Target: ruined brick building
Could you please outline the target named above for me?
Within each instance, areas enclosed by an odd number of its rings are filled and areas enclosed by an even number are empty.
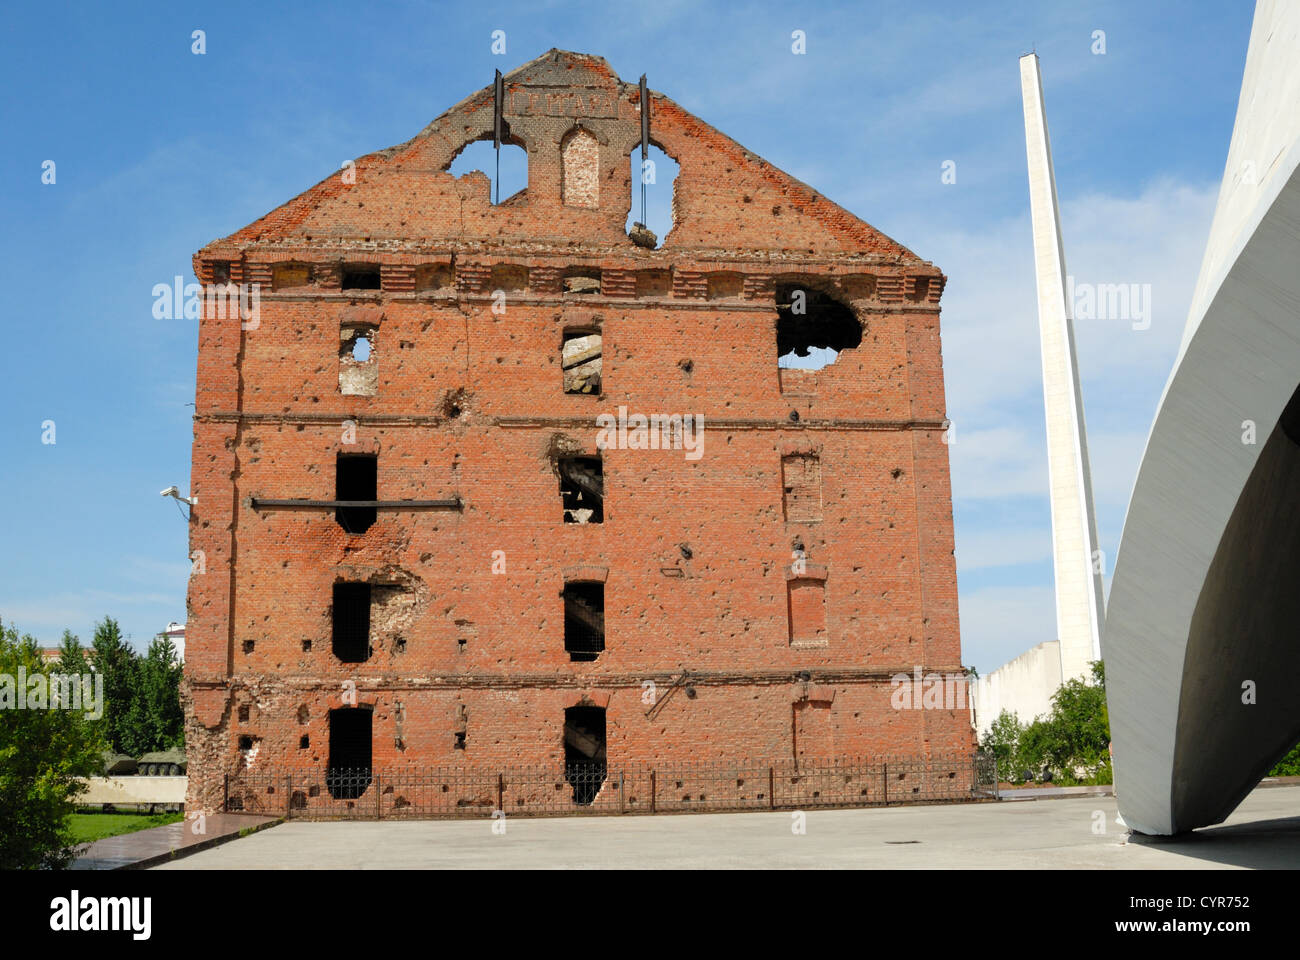
[[[635,190],[629,159],[640,150],[641,93],[597,57],[552,50],[504,77],[509,141],[527,150],[527,188],[494,204],[486,175],[447,172],[466,145],[493,136],[493,87],[472,94],[403,144],[365,156],[240,231],[206,246],[192,260],[201,283],[257,285],[259,309],[246,323],[206,310],[200,329],[192,478],[191,577],[185,687],[191,808],[217,808],[230,778],[265,771],[495,769],[510,765],[779,759],[795,765],[851,756],[959,754],[973,746],[967,709],[895,709],[891,675],[961,671],[939,320],[942,272],[659,94],[650,92],[651,141],[678,162],[671,233],[632,239],[626,225]],[[353,790],[294,793],[296,803],[368,802],[368,778]],[[837,350],[836,360],[818,370],[781,368],[779,356]],[[601,441],[598,416],[621,416],[620,424]]]

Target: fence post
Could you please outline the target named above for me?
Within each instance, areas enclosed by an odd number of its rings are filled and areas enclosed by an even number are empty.
[[[650,811],[652,814],[656,812],[656,770],[652,769],[650,773]]]
[[[376,803],[376,820],[382,820],[382,775],[376,774],[374,780]]]
[[[229,798],[229,772],[223,774],[223,792],[222,813],[229,813],[229,806],[228,802]]]
[[[888,806],[888,763],[884,762],[882,766],[883,798],[884,805]]]
[[[993,754],[993,794],[995,800],[1000,800],[1000,779],[998,771],[998,766],[996,754]]]
[[[619,811],[621,815],[626,812],[625,808],[624,785],[624,772],[620,769],[618,793],[619,791]]]
[[[775,796],[774,785],[775,781],[774,776],[774,767],[769,765],[769,808],[775,810]]]
[[[285,815],[288,819],[292,814],[292,774],[285,774],[286,785]]]
[[[498,801],[497,806],[497,810],[504,812],[504,803],[503,799],[504,789],[504,773],[499,771],[498,775],[497,794]]]

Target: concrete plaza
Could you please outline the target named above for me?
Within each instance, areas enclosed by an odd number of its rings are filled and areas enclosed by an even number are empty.
[[[802,835],[793,812],[517,819],[506,820],[504,833],[493,833],[493,820],[345,822],[292,821],[164,865],[157,869],[580,868],[890,868],[1167,869],[1300,867],[1300,787],[1257,788],[1224,824],[1177,839],[1132,839],[1115,821],[1117,809],[1113,797],[1092,796],[1062,799],[952,805],[809,811]]]

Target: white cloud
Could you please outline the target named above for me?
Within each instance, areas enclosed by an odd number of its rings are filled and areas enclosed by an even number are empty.
[[[963,501],[1046,495],[1048,476],[1044,438],[1022,423],[963,430],[964,423],[954,418],[956,440],[949,449],[954,498]]]
[[[118,567],[124,578],[136,583],[161,584],[179,584],[182,592],[186,587],[192,566],[188,560],[162,559],[145,555],[133,554],[120,558]]]
[[[1078,283],[1151,283],[1154,308],[1150,330],[1137,331],[1129,320],[1079,321],[1076,325],[1080,369],[1084,380],[1085,410],[1104,406],[1115,377],[1125,386],[1137,375],[1158,396],[1176,355],[1217,193],[1217,185],[1190,186],[1161,180],[1133,199],[1096,194],[1065,202],[1062,214],[1067,266]],[[1028,403],[1041,421],[1041,359],[1038,346],[1036,289],[1033,271],[1032,237],[1027,213],[971,231],[951,231],[930,236],[925,248],[950,278],[944,297],[943,333],[949,414],[977,429],[1026,411]],[[1149,421],[1153,410],[1133,410],[1132,417]]]
[[[1141,418],[1135,418],[1134,430],[1096,430],[1089,433],[1089,458],[1093,480],[1093,489],[1099,525],[1108,520],[1112,521],[1117,533],[1132,490],[1150,426],[1141,422]]]
[[[1149,185],[1139,197],[1129,199],[1097,194],[1082,197],[1063,208],[1063,219],[1067,264],[1077,283],[1149,285],[1153,305],[1150,330],[1135,330],[1130,319],[1076,321],[1079,361],[1085,384],[1131,371],[1152,379],[1158,393],[1164,385],[1181,340],[1218,193],[1218,183],[1195,186],[1164,180]],[[1148,421],[1153,410],[1140,412]]]
[[[117,620],[125,633],[131,636],[137,644],[147,645],[149,639],[167,624],[169,610],[175,619],[179,600],[181,619],[184,613],[184,593],[150,592],[130,593],[91,588],[83,591],[62,591],[41,596],[0,597],[0,620],[24,633],[33,634],[45,645],[55,645],[66,628],[88,643],[93,632],[93,624],[108,615]],[[137,626],[142,622],[148,624],[147,632],[141,632]]]
[[[1021,512],[1038,511],[1043,531],[1049,529],[1050,517],[1047,495],[1048,476],[1045,438],[1039,426],[1023,431],[1007,427],[964,435],[950,449],[954,493],[958,570],[966,570],[1031,562],[1023,549],[1014,546],[1027,531],[1022,527],[1010,529],[1000,526],[999,501],[1014,501]],[[1100,540],[1112,557],[1147,436],[1146,427],[1129,431],[1093,431],[1089,437],[1089,457],[1093,479],[1093,490]],[[1050,539],[1045,545],[1050,555]],[[990,552],[984,546],[998,548]]]
[[[1020,525],[1013,528],[978,528],[973,524],[958,526],[955,555],[959,572],[1002,567],[1051,562],[1052,540],[1050,526],[1046,524]]]
[[[950,448],[959,579],[972,572],[1050,561],[1051,545],[1047,463],[1031,235],[1027,213],[974,232],[951,232],[930,238],[926,249],[951,278],[944,297],[943,329],[948,411],[956,426],[957,442]],[[1077,283],[1150,283],[1152,308],[1150,329],[1134,331],[1132,319],[1078,320],[1076,329],[1099,537],[1110,570],[1118,546],[1122,522],[1155,407],[1177,352],[1217,192],[1217,185],[1192,186],[1165,180],[1150,185],[1134,198],[1095,194],[1066,202],[1062,214],[1067,264]],[[960,592],[964,658],[983,672],[1056,635],[1053,588],[1049,573],[1045,583],[983,587]]]
[[[1165,181],[1130,199],[1095,195],[1065,205],[1066,258],[1078,282],[1151,284],[1153,308],[1150,330],[1134,330],[1130,320],[1079,321],[1076,328],[1095,482],[1106,497],[1126,500],[1137,463],[1128,463],[1136,438],[1145,436],[1158,398],[1176,354],[1217,189],[1179,185]],[[959,499],[1046,493],[1041,368],[1029,222],[1027,215],[974,233],[950,233],[934,237],[930,245],[950,279],[944,302],[943,330],[948,412],[958,427],[958,441],[952,451],[955,496]]]
[[[1051,586],[1028,586],[1019,585],[989,587],[961,593],[959,601],[962,639],[963,661],[985,675],[1039,643],[1056,639],[1055,608],[1054,594]]]

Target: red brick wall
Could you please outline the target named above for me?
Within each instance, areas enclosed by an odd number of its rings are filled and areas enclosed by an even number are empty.
[[[332,178],[194,258],[199,279],[209,280],[213,261],[232,260],[232,280],[260,280],[260,313],[254,322],[205,318],[200,326],[190,545],[204,560],[191,582],[186,670],[192,807],[219,803],[222,775],[248,766],[239,737],[255,737],[254,768],[327,763],[329,708],[341,706],[345,681],[373,708],[376,767],[560,762],[565,708],[585,698],[608,709],[607,760],[793,758],[797,703],[817,701],[807,756],[939,755],[971,748],[966,710],[893,710],[891,674],[961,670],[938,314],[940,272],[655,93],[653,138],[682,163],[676,195],[677,224],[660,251],[637,248],[622,233],[630,199],[627,157],[638,137],[637,93],[595,59],[556,53],[509,75],[514,104],[542,91],[554,111],[585,95],[585,125],[600,141],[600,207],[590,210],[560,205],[560,144],[575,116],[511,116],[529,151],[529,191],[506,206],[490,206],[483,177],[439,173],[463,143],[491,125],[491,99],[475,94],[407,144],[359,160],[356,185]],[[692,461],[680,450],[604,450],[604,523],[563,524],[554,450],[596,452],[597,414],[703,414],[703,455]],[[777,370],[775,279],[812,285],[850,302],[864,329],[862,344],[819,372]],[[380,500],[461,498],[463,510],[383,510],[366,534],[346,535],[329,509],[254,508],[251,499],[333,499],[337,453],[377,453]],[[390,585],[390,604],[375,607],[370,660],[344,665],[330,652],[332,584],[342,579]],[[592,663],[572,663],[564,649],[563,582],[598,568],[605,573],[606,650]],[[824,645],[792,647],[788,582],[796,542],[823,583]],[[593,326],[603,332],[602,395],[564,395],[559,358],[564,329]],[[821,520],[784,521],[782,456],[815,453],[821,474]],[[346,324],[373,326],[374,397],[339,393],[339,333]],[[383,263],[383,291],[340,291],[340,261]],[[494,313],[489,278],[496,264],[528,268],[528,283]],[[604,269],[599,296],[564,296],[559,276],[575,265]],[[698,696],[675,698],[647,719],[645,680],[664,690],[688,670]],[[313,265],[309,285],[271,292],[272,264],[288,261]],[[455,290],[414,292],[417,267],[451,265]],[[635,273],[652,267],[672,272],[669,293],[636,300]],[[466,750],[453,749],[458,706],[466,708]],[[908,299],[918,277],[932,278],[922,300]],[[839,277],[875,277],[875,284],[839,285]]]

